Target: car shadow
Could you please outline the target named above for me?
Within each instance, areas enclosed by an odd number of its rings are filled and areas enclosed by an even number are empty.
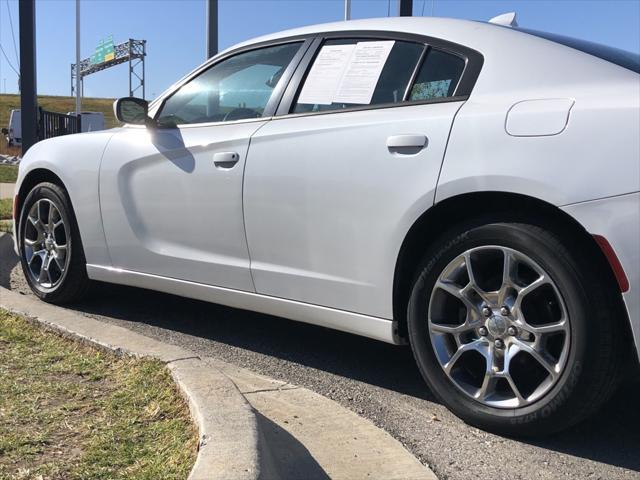
[[[426,387],[416,366],[409,348],[400,347],[358,336],[281,318],[151,291],[115,285],[101,284],[98,291],[87,301],[73,307],[86,313],[109,316],[120,320],[144,324],[229,345],[317,369],[433,402],[435,398]],[[367,357],[367,361],[363,362],[363,355]]]

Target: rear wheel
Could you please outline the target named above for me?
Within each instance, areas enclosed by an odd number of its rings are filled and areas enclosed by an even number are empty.
[[[616,320],[607,309],[606,295],[584,260],[571,251],[553,234],[540,228],[521,224],[491,224],[460,229],[449,242],[426,255],[413,287],[408,316],[410,342],[422,374],[436,395],[455,413],[469,423],[485,429],[507,434],[534,435],[560,430],[579,421],[594,411],[612,393],[620,353],[617,348]]]
[[[18,231],[22,268],[27,281],[34,294],[47,302],[60,304],[80,300],[88,290],[89,282],[86,272],[86,262],[75,218],[66,192],[56,184],[45,182],[37,185],[29,192],[22,206]]]

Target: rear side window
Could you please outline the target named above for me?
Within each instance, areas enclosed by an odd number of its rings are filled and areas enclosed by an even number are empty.
[[[410,101],[421,101],[453,96],[464,69],[465,65],[465,60],[455,55],[451,54],[435,49],[431,49],[421,67],[415,81],[408,99]]]
[[[326,40],[316,56],[299,93],[293,108],[293,113],[315,112],[337,110],[360,106],[398,103],[404,100],[409,83],[425,48],[422,44],[402,41],[359,39]]]

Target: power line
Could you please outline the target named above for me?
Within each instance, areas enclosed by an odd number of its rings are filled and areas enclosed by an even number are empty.
[[[2,44],[0,44],[0,51],[1,51],[9,66],[16,74],[19,78],[20,76],[20,75],[17,69],[13,66],[6,53],[3,47],[2,48]]]
[[[14,52],[16,56],[16,60],[19,68],[20,62],[16,44],[14,31],[12,21],[11,11],[9,6],[9,2],[10,1],[6,0],[6,5],[8,13],[10,26],[11,30],[14,49]]]

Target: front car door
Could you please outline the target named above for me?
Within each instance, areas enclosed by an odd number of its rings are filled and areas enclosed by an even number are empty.
[[[334,34],[316,42],[300,65],[283,99],[277,116],[253,136],[246,169],[244,193],[245,218],[253,279],[258,293],[385,318],[392,319],[392,295],[395,264],[404,235],[418,216],[433,204],[435,189],[453,119],[471,89],[483,57],[475,52],[401,34],[369,34],[365,37],[357,32]]]
[[[154,128],[129,127],[114,135],[104,154],[100,174],[100,197],[103,225],[113,267],[178,279],[253,292],[242,212],[242,185],[245,162],[250,137],[266,123],[275,110],[275,100],[303,54],[303,39],[285,43],[248,49],[227,56],[198,72],[163,100],[155,116],[158,126]]]

